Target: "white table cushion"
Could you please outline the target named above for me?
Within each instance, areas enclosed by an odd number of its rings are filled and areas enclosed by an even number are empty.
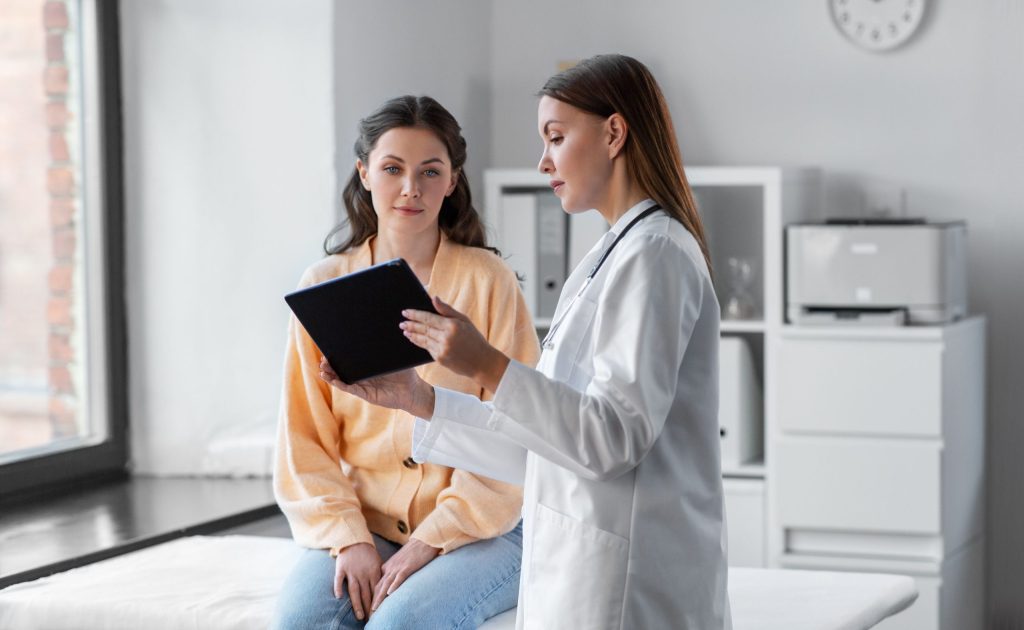
[[[206,537],[188,537],[30,582],[17,584],[0,591],[0,628],[15,630],[45,630],[80,629],[221,630],[266,628],[280,587],[302,549],[287,539],[244,536]],[[733,568],[728,575],[734,630],[851,630],[868,628],[911,605],[918,593],[910,577],[875,574]],[[514,629],[515,611],[508,611],[483,625],[486,630]]]
[[[794,570],[730,568],[728,587],[732,609],[734,630],[857,630],[871,628],[886,618],[907,608],[917,599],[917,589],[913,579],[902,575]]]

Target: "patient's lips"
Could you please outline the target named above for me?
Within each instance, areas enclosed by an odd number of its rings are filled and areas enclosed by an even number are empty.
[[[554,192],[557,194],[562,187],[564,186],[565,182],[560,180],[552,180],[549,182]]]
[[[418,208],[411,206],[398,206],[393,209],[399,214],[405,216],[414,216],[420,214],[424,211],[422,208]]]

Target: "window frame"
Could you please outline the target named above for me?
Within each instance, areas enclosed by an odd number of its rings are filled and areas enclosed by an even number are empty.
[[[98,207],[91,210],[100,213],[99,222],[102,246],[99,254],[102,291],[101,306],[91,312],[101,311],[103,333],[101,340],[105,357],[105,368],[99,377],[106,415],[106,428],[103,441],[0,464],[0,498],[5,500],[56,490],[65,487],[87,485],[126,475],[129,451],[128,428],[127,314],[125,300],[124,194],[119,5],[118,0],[81,0],[82,15],[90,12],[90,20],[83,20],[83,28],[94,28],[94,32],[81,38],[84,46],[93,39],[95,60],[95,101],[84,103],[84,107],[96,107],[96,116],[88,121],[99,129],[83,129],[83,135],[95,137],[98,145],[91,155],[97,156],[98,172],[92,181],[99,185]],[[90,360],[87,370],[95,369]]]

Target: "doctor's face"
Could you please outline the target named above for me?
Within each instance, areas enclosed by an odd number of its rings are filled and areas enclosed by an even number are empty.
[[[368,157],[367,163],[357,160],[356,165],[363,185],[371,194],[373,206],[378,218],[378,231],[393,230],[405,233],[416,233],[437,229],[439,214],[444,198],[452,193],[457,182],[457,171],[453,171],[449,154],[443,142],[431,130],[411,127],[397,127],[382,134]]]
[[[612,162],[605,139],[606,133],[606,119],[544,95],[538,104],[538,129],[545,147],[537,169],[548,175],[556,196],[560,198],[564,210],[569,213],[578,213],[599,207],[612,173]]]

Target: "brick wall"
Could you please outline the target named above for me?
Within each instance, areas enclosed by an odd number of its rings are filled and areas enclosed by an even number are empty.
[[[76,390],[73,375],[80,357],[73,339],[77,296],[74,285],[80,201],[77,197],[79,172],[70,148],[75,146],[75,108],[69,76],[68,44],[72,43],[71,22],[67,3],[63,0],[48,0],[43,6],[43,25],[46,37],[46,63],[43,80],[46,102],[46,118],[48,130],[49,162],[47,177],[53,258],[48,277],[49,297],[47,311],[50,397],[49,416],[54,438],[76,435]]]

